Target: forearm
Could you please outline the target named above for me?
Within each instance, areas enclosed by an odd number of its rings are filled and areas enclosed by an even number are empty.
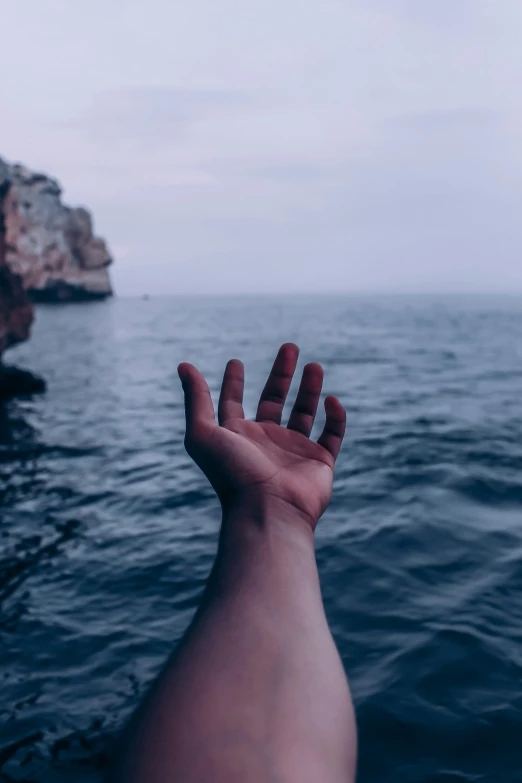
[[[130,783],[163,783],[167,781],[233,783],[237,781],[303,783],[321,780],[325,783],[354,780],[355,732],[351,703],[345,676],[325,619],[314,553],[313,532],[306,522],[282,509],[255,507],[234,509],[224,517],[217,559],[198,613],[186,636],[155,687],[127,742],[133,749],[126,759],[120,779]]]

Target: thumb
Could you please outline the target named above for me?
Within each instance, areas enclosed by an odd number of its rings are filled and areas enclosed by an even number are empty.
[[[203,426],[210,424],[215,424],[215,413],[209,387],[203,375],[192,365],[188,363],[181,363],[178,368],[178,372],[182,385],[185,397],[186,433],[187,437],[194,437]]]

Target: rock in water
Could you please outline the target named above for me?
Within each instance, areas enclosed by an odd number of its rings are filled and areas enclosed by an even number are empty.
[[[0,363],[0,403],[15,397],[44,392],[46,388],[45,381],[41,378],[28,371],[13,366]]]
[[[24,290],[20,276],[13,274],[0,260],[0,357],[6,349],[29,338],[31,326],[33,321],[33,309]]]
[[[10,347],[28,339],[34,316],[32,306],[24,289],[21,277],[10,270],[6,262],[6,228],[3,209],[10,186],[9,173],[7,168],[0,159],[0,402],[16,395],[43,391],[45,387],[44,381],[29,372],[12,367],[3,365],[1,359],[3,352]]]
[[[32,172],[20,165],[8,165],[0,160],[0,165],[6,170],[9,183],[3,206],[6,237],[6,256],[7,266],[22,277],[24,287],[33,301],[45,302],[72,301],[104,298],[113,295],[107,266],[113,261],[104,240],[94,236],[91,215],[85,208],[69,208],[61,203],[61,189],[58,183],[44,175]]]

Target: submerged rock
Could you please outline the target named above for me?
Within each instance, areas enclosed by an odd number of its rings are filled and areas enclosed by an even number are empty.
[[[66,207],[61,200],[61,188],[57,182],[43,174],[35,173],[20,165],[8,165],[0,159],[0,176],[3,167],[5,178],[9,183],[3,202],[3,213],[5,228],[5,254],[7,265],[11,271],[21,276],[24,287],[32,300],[42,302],[74,301],[105,298],[113,294],[108,269],[112,259],[105,242],[94,235],[91,215],[86,209]]]
[[[45,381],[40,377],[26,370],[10,365],[5,365],[0,362],[0,403],[17,396],[28,395],[45,392],[46,387]]]

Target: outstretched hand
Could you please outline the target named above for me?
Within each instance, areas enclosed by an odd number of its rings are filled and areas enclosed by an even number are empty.
[[[317,442],[309,440],[322,388],[323,372],[321,365],[312,363],[305,366],[297,396],[287,426],[281,427],[282,412],[296,367],[299,351],[296,345],[289,343],[280,348],[261,396],[255,421],[246,420],[243,409],[244,367],[238,359],[229,361],[225,371],[219,402],[217,423],[208,384],[202,374],[191,364],[182,363],[178,370],[185,394],[186,428],[185,444],[189,454],[208,477],[225,509],[242,503],[275,502],[302,516],[313,530],[331,498],[334,464],[342,443],[346,421],[344,408],[336,397],[328,396],[325,400],[326,424]]]

